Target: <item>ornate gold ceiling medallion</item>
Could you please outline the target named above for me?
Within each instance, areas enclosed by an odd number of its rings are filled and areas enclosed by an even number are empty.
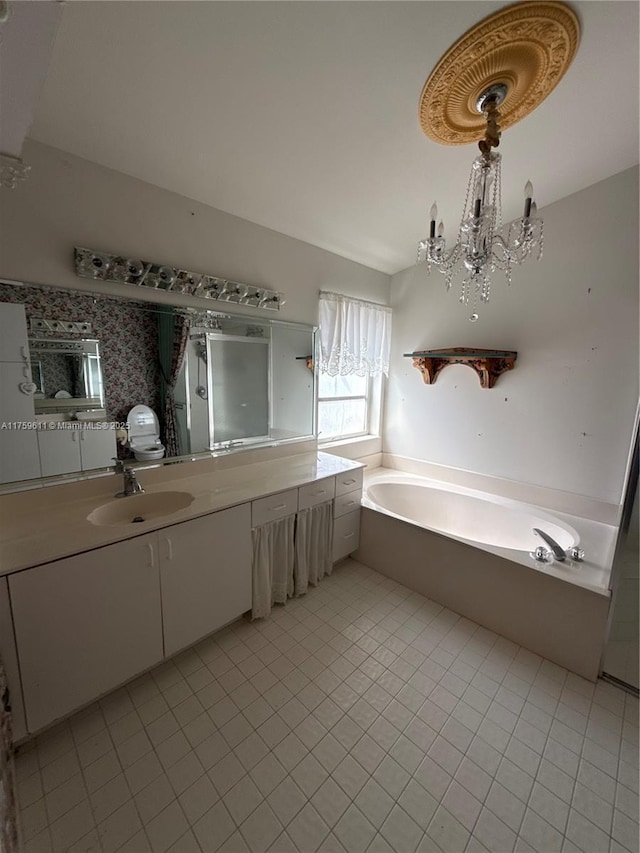
[[[419,121],[424,133],[436,142],[449,145],[473,143],[484,135],[487,119],[477,108],[477,100],[485,90],[497,84],[506,84],[507,94],[500,106],[500,128],[504,130],[528,115],[550,94],[567,70],[577,50],[580,34],[579,19],[566,4],[551,1],[547,2],[527,2],[508,7],[487,18],[462,36],[441,59],[429,77],[422,91],[419,107]]]

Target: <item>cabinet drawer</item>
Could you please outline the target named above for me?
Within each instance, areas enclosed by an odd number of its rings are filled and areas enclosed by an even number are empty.
[[[283,492],[261,499],[252,502],[252,527],[256,527],[261,525],[296,513],[298,509],[298,490],[294,489],[289,491]]]
[[[336,476],[336,496],[337,496],[354,491],[362,490],[363,482],[363,469],[361,468],[351,471],[345,472]]]
[[[342,516],[334,521],[333,536],[333,550],[332,557],[334,563],[356,550],[359,544],[360,518],[360,509]]]
[[[333,499],[335,494],[335,478],[331,477],[303,486],[299,489],[299,503],[298,508],[302,510]]]
[[[339,495],[335,498],[334,505],[334,519],[356,511],[360,508],[362,493],[354,491]]]

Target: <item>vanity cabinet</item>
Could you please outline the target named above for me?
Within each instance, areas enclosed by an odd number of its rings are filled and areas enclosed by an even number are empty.
[[[251,608],[251,511],[248,503],[88,552],[9,575],[8,580],[28,731],[33,733],[84,705],[229,623]],[[11,679],[13,692],[19,679]]]
[[[251,568],[251,504],[245,504],[161,530],[158,535],[165,656],[170,656],[237,618],[250,609],[252,601]]]
[[[110,466],[117,452],[115,431],[111,429],[84,428],[86,429],[52,429],[39,430],[37,435],[42,476],[51,476]]]
[[[190,646],[251,610],[253,601],[252,528],[277,520],[290,520],[291,554],[293,560],[295,514],[326,514],[323,524],[328,536],[310,540],[314,558],[340,560],[358,547],[360,511],[352,509],[360,502],[361,471],[355,469],[344,476],[329,476],[271,495],[226,508],[122,541],[30,568],[18,569],[0,579],[0,653],[4,658],[16,715],[16,738],[34,734]],[[80,431],[52,430],[41,434],[69,439]],[[330,549],[329,525],[333,521],[333,553]]]
[[[33,732],[66,715],[159,662],[163,656],[161,607],[156,548],[157,532],[10,575],[9,585],[28,730]]]

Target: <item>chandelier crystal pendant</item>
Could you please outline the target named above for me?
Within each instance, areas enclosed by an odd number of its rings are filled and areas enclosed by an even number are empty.
[[[479,303],[489,302],[491,292],[491,274],[497,269],[503,272],[510,286],[513,266],[521,264],[531,256],[543,257],[543,221],[538,215],[531,182],[526,182],[523,215],[503,229],[501,207],[501,155],[492,149],[498,146],[500,138],[499,107],[506,95],[507,87],[503,84],[495,84],[482,92],[475,107],[486,116],[487,128],[484,138],[479,142],[480,153],[472,163],[457,240],[451,249],[447,251],[443,221],[439,223],[436,231],[437,205],[433,204],[430,211],[429,236],[418,244],[418,262],[427,262],[429,273],[433,264],[445,277],[447,290],[451,289],[453,277],[463,273],[459,296],[459,302],[470,308],[469,322],[477,322]]]
[[[480,153],[473,162],[458,234],[454,245],[448,248],[445,240],[443,223],[438,221],[436,204],[431,207],[428,237],[418,243],[418,262],[426,262],[429,272],[433,265],[445,276],[447,289],[451,288],[453,278],[462,275],[459,299],[470,311],[469,321],[477,322],[479,304],[490,301],[491,277],[496,270],[502,271],[510,285],[513,267],[532,257],[541,258],[543,246],[543,223],[538,215],[531,182],[526,183],[522,217],[503,226],[501,207],[501,155],[495,150],[500,143],[501,126],[506,129],[529,115],[552,92],[568,69],[577,51],[580,35],[579,19],[571,8],[558,0],[532,0],[505,7],[482,21],[462,36],[441,58],[426,81],[419,102],[419,122],[424,133],[434,142],[447,145],[462,145],[479,141]]]

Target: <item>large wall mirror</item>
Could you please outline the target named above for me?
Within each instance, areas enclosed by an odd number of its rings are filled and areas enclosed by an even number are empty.
[[[40,485],[43,478],[70,476],[79,472],[98,471],[113,464],[113,457],[147,464],[313,438],[316,432],[314,371],[315,327],[258,317],[176,307],[39,286],[0,282],[0,484]]]

